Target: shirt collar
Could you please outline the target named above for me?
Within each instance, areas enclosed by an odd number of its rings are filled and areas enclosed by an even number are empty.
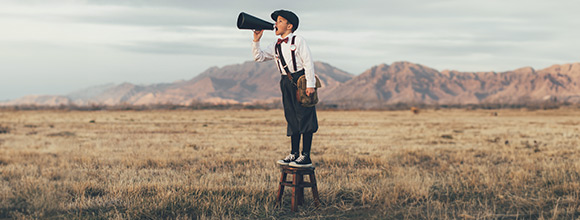
[[[291,33],[285,37],[288,38],[289,41],[287,42],[290,43],[290,41],[294,35],[295,34]],[[279,39],[283,39],[285,38],[279,37]]]

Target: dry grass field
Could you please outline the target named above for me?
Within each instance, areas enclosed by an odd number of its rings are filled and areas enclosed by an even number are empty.
[[[319,111],[320,131],[315,135],[312,151],[322,206],[314,208],[310,189],[305,190],[305,206],[300,207],[298,213],[290,212],[289,188],[285,195],[282,208],[275,208],[275,199],[280,173],[275,161],[286,155],[290,149],[282,110],[157,111],[0,111],[0,219],[278,219],[297,218],[306,219],[367,218],[390,219],[575,219],[580,217],[580,109],[568,109],[533,111],[523,110],[456,110],[422,110],[417,116],[409,111]]]

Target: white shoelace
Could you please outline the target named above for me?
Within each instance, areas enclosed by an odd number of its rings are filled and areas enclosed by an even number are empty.
[[[299,158],[294,161],[298,163],[304,161],[305,160],[305,156],[303,155],[299,156],[301,157],[297,157]]]
[[[290,154],[283,160],[294,160],[295,158],[294,154]]]

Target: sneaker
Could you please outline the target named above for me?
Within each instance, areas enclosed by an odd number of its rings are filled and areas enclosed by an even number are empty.
[[[282,160],[278,160],[277,163],[280,165],[287,165],[292,162],[296,160],[297,154],[292,154],[292,153],[290,154],[283,159]]]
[[[313,167],[312,163],[310,159],[309,155],[302,155],[299,157],[294,161],[289,164],[289,166],[294,167]]]

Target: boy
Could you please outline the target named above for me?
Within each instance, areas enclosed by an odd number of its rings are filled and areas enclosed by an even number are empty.
[[[287,136],[291,136],[291,153],[282,160],[276,162],[281,165],[288,165],[294,167],[312,167],[312,163],[310,157],[310,152],[313,134],[318,130],[318,125],[316,111],[315,107],[304,107],[297,101],[296,92],[296,81],[301,75],[305,75],[307,87],[306,92],[308,96],[315,92],[315,78],[314,67],[309,48],[303,38],[294,34],[299,24],[299,19],[293,12],[285,10],[278,10],[271,13],[271,17],[275,22],[275,34],[280,36],[279,40],[268,46],[265,50],[261,50],[259,42],[263,34],[263,30],[258,31],[254,31],[254,38],[252,46],[252,50],[255,62],[260,62],[275,59],[281,74],[280,88],[281,88],[284,113],[287,123]],[[299,156],[299,147],[301,135],[303,140],[303,145],[302,154]]]

